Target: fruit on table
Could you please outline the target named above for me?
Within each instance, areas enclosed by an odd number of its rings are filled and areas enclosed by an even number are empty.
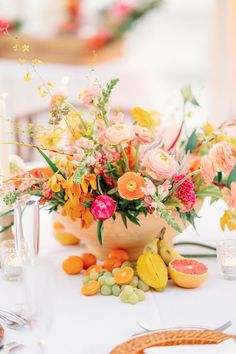
[[[117,271],[114,277],[115,281],[118,285],[130,284],[133,278],[134,274],[134,270],[130,267],[125,267],[118,271]]]
[[[113,258],[108,258],[106,259],[105,259],[103,264],[103,268],[111,272],[113,269],[118,268],[120,267],[122,263],[119,259]]]
[[[102,269],[102,266],[100,265],[95,264],[95,265],[90,266],[84,273],[85,276],[89,276],[92,271],[95,271],[99,273]]]
[[[80,242],[78,238],[77,238],[72,234],[66,231],[63,224],[62,224],[58,221],[54,221],[53,226],[53,232],[54,236],[58,242],[65,246],[74,245],[78,244]]]
[[[182,256],[175,251],[173,247],[168,244],[169,243],[165,241],[164,238],[159,238],[159,241],[158,239],[157,244],[158,252],[164,261],[166,265],[168,265],[172,259],[180,258],[184,258]]]
[[[94,266],[97,262],[97,260],[96,256],[91,253],[84,253],[81,255],[83,262],[83,267],[85,270],[92,266],[93,264]]]
[[[160,255],[157,254],[151,251],[148,251],[142,255],[138,258],[137,265],[137,271],[138,275],[140,278],[142,280],[148,285],[153,288],[157,291],[161,291],[166,287],[168,279],[168,273],[167,268],[165,264]]]
[[[71,256],[69,257],[63,261],[62,265],[63,269],[67,274],[72,275],[78,274],[82,271],[83,267],[83,262],[81,257],[77,256]]]
[[[203,263],[193,259],[188,259],[184,258],[180,259],[177,258],[172,260],[169,264],[169,273],[171,278],[175,284],[181,287],[186,288],[194,288],[198,287],[207,279],[208,275],[208,270],[207,266]]]
[[[111,286],[104,284],[103,286],[102,284],[101,290],[101,294],[105,296],[108,296],[112,294],[112,290]]]
[[[145,295],[143,291],[139,289],[137,289],[129,285],[126,285],[121,291],[119,295],[120,298],[122,302],[128,303],[131,304],[136,304],[140,301],[143,301],[145,297]]]
[[[94,295],[98,293],[100,289],[100,285],[98,281],[94,280],[91,281],[83,285],[81,289],[81,293],[86,296],[90,296]]]
[[[119,260],[123,263],[124,262],[129,261],[129,256],[127,252],[123,249],[114,249],[112,250],[108,253],[108,254],[107,258],[110,259],[110,258],[114,259],[118,259]]]

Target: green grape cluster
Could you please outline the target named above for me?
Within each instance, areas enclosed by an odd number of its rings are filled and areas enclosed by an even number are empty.
[[[140,279],[139,278],[136,271],[136,264],[129,262],[124,262],[120,268],[116,268],[112,270],[112,272],[108,271],[104,269],[98,272],[93,269],[88,276],[84,277],[83,282],[85,284],[92,280],[98,281],[100,285],[100,294],[104,296],[108,296],[112,295],[120,298],[121,302],[132,304],[136,304],[141,301],[145,300],[145,292],[150,290],[149,286]],[[129,285],[122,285],[116,284],[115,279],[115,274],[123,268],[128,266],[134,268],[134,275]]]

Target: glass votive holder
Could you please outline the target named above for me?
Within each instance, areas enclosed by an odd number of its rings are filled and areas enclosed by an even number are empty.
[[[224,279],[231,280],[236,280],[236,239],[227,239],[219,242],[217,246],[217,256],[220,267],[221,273]]]
[[[15,244],[15,240],[6,240],[1,242],[0,247],[0,260],[2,271],[3,276],[6,280],[13,281],[21,279],[21,278],[23,274],[23,268],[17,256]]]

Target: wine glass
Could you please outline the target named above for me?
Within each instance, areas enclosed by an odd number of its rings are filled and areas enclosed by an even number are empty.
[[[28,263],[24,270],[24,284],[26,296],[26,315],[29,320],[29,324],[34,334],[36,341],[37,349],[39,353],[44,353],[45,351],[46,340],[52,324],[53,314],[53,294],[55,274],[53,265],[49,258],[39,257],[32,263]]]

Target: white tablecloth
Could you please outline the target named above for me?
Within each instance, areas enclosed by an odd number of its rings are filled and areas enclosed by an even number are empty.
[[[145,301],[134,306],[121,303],[118,298],[101,296],[85,297],[80,294],[82,276],[68,276],[61,270],[61,261],[69,255],[75,255],[84,252],[83,246],[69,247],[63,247],[53,238],[50,223],[51,216],[42,211],[41,230],[41,253],[51,258],[55,264],[56,274],[53,305],[55,309],[53,325],[49,334],[47,354],[108,354],[112,348],[125,340],[130,338],[132,334],[140,330],[135,321],[140,320],[154,326],[165,327],[181,325],[202,325],[212,327],[216,327],[226,321],[233,320],[233,325],[227,332],[236,333],[236,315],[235,306],[236,282],[223,280],[220,276],[216,259],[209,259],[205,260],[209,267],[209,280],[200,288],[192,290],[181,289],[170,283],[163,293],[149,292]],[[191,227],[177,238],[206,242],[213,244],[221,238],[236,236],[235,232],[223,234],[220,230],[217,218],[223,210],[223,205],[219,203],[210,208],[207,203],[202,210],[203,217],[198,220],[197,225],[198,234]],[[8,282],[0,279],[0,308],[12,306],[23,301],[22,288],[20,282]],[[6,330],[6,342],[13,340],[25,343],[31,341],[32,336],[30,330],[26,328],[19,331]],[[21,353],[34,354],[32,350],[24,349]],[[47,283],[45,274],[45,287]]]

